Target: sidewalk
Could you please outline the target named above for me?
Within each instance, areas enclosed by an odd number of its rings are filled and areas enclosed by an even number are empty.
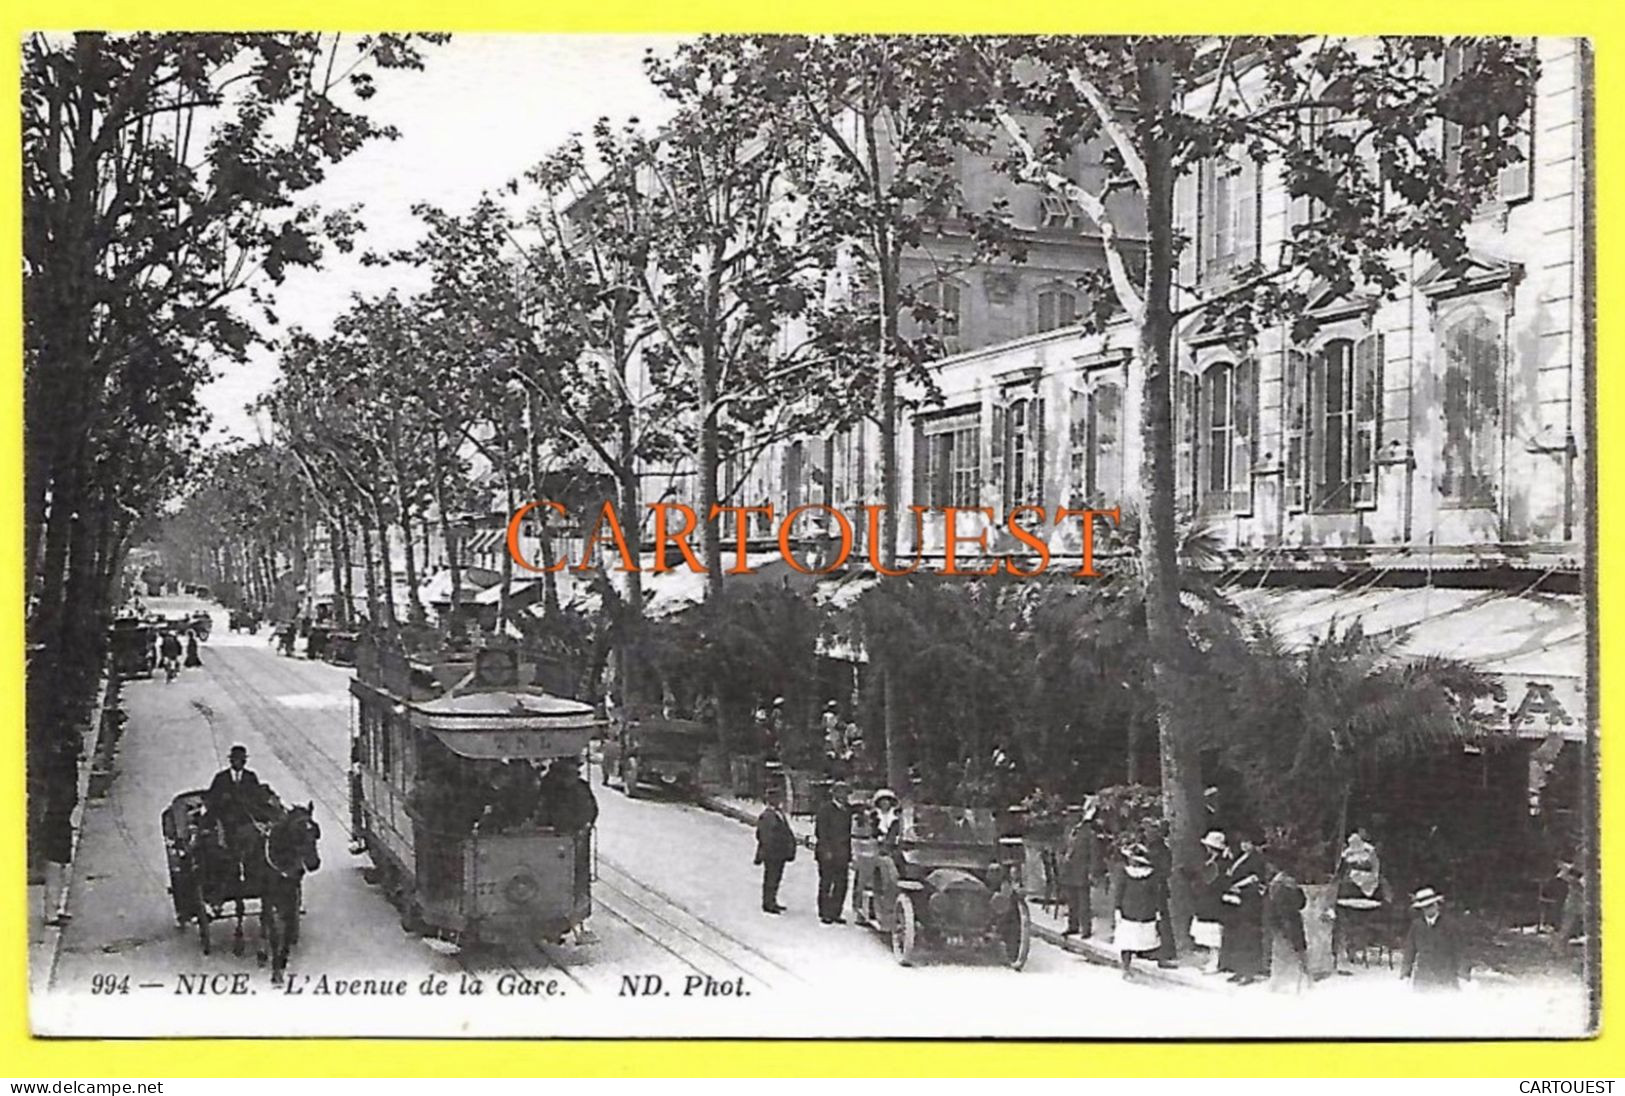
[[[1091,963],[1113,967],[1119,964],[1119,953],[1110,947],[1112,918],[1103,894],[1098,894],[1093,906],[1095,924],[1090,938],[1063,937],[1066,921],[1064,906],[1052,911],[1042,907],[1037,900],[1029,899],[1034,938],[1072,953]],[[701,793],[696,800],[700,806],[753,826],[764,805],[760,801],[722,794]],[[1136,963],[1136,974],[1153,980],[1203,990],[1219,989],[1214,980],[1203,976],[1194,968],[1163,969],[1150,962]],[[814,819],[804,816],[789,816],[789,822],[799,844],[809,849],[813,847]]]
[[[81,729],[81,759],[78,767],[77,802],[72,814],[72,857],[68,865],[62,901],[64,910],[72,910],[75,879],[78,873],[79,861],[78,853],[89,792],[90,775],[94,766],[96,747],[110,682],[104,678],[99,684],[89,718]],[[27,888],[30,993],[36,993],[48,988],[55,971],[65,925],[45,925],[44,884],[31,884]],[[112,760],[116,769],[117,757],[116,752]]]

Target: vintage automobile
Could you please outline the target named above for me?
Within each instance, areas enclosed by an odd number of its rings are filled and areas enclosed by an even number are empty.
[[[690,720],[656,717],[628,721],[612,742],[605,746],[605,778],[619,780],[627,797],[637,798],[647,788],[661,788],[680,795],[691,796],[698,791],[701,756],[717,737],[708,724]]]
[[[356,647],[359,637],[358,632],[335,630],[330,633],[323,657],[329,663],[341,666],[354,666]]]
[[[1030,912],[1020,888],[1019,866],[1024,855],[1021,837],[1001,837],[994,813],[987,809],[926,805],[904,806],[895,839],[876,833],[871,812],[859,811],[854,817],[852,910],[857,921],[889,936],[894,956],[901,965],[911,966],[923,947],[939,945],[993,948],[1004,963],[1019,971],[1027,961],[1031,938]]]
[[[228,622],[229,629],[234,632],[242,631],[251,634],[257,634],[260,621],[257,614],[253,610],[246,608],[238,608],[230,611]]]
[[[121,678],[141,676],[152,677],[157,665],[156,639],[154,631],[147,622],[134,617],[122,617],[115,620],[110,631],[110,644],[114,673]]]

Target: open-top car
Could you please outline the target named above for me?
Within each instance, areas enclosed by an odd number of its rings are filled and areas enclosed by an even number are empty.
[[[993,948],[1004,962],[1018,971],[1026,964],[1031,938],[1030,912],[1020,888],[1019,867],[1024,854],[1021,837],[1001,837],[994,813],[984,808],[916,805],[904,807],[894,835],[878,834],[872,813],[859,811],[854,820],[854,879],[852,905],[855,920],[890,936],[894,957],[904,966],[912,965],[920,948],[938,945]]]

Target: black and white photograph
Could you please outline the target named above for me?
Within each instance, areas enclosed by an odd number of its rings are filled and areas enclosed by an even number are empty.
[[[1595,612],[1595,142],[1591,43],[1581,38],[223,32],[49,30],[21,40],[29,1026],[40,1037],[1581,1039],[1600,1030]]]

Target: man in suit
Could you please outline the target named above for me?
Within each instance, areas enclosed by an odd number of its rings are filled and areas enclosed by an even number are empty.
[[[794,860],[796,848],[794,835],[783,812],[783,790],[771,784],[766,792],[766,806],[757,821],[757,846],[754,863],[763,867],[762,896],[762,909],[764,913],[779,914],[786,909],[778,903],[778,891],[786,864]]]
[[[1097,840],[1094,824],[1096,809],[1094,798],[1090,797],[1085,803],[1078,819],[1069,831],[1059,868],[1059,885],[1069,913],[1065,935],[1080,935],[1086,938],[1092,935],[1093,920],[1091,904],[1090,887],[1095,876],[1098,859]]]
[[[1413,988],[1420,991],[1457,989],[1464,968],[1459,932],[1453,921],[1442,914],[1443,898],[1433,888],[1423,887],[1413,897],[1412,908],[1416,913],[1405,942],[1400,976],[1411,981]]]
[[[851,835],[851,808],[848,800],[849,790],[846,784],[838,782],[831,787],[829,799],[818,809],[815,821],[815,849],[818,871],[818,911],[821,922],[827,924],[846,923],[841,911],[846,897],[852,852]]]
[[[228,766],[215,774],[206,793],[206,804],[211,816],[228,832],[252,819],[254,810],[263,796],[259,779],[254,771],[246,767],[248,752],[242,744],[232,745],[228,755]]]

